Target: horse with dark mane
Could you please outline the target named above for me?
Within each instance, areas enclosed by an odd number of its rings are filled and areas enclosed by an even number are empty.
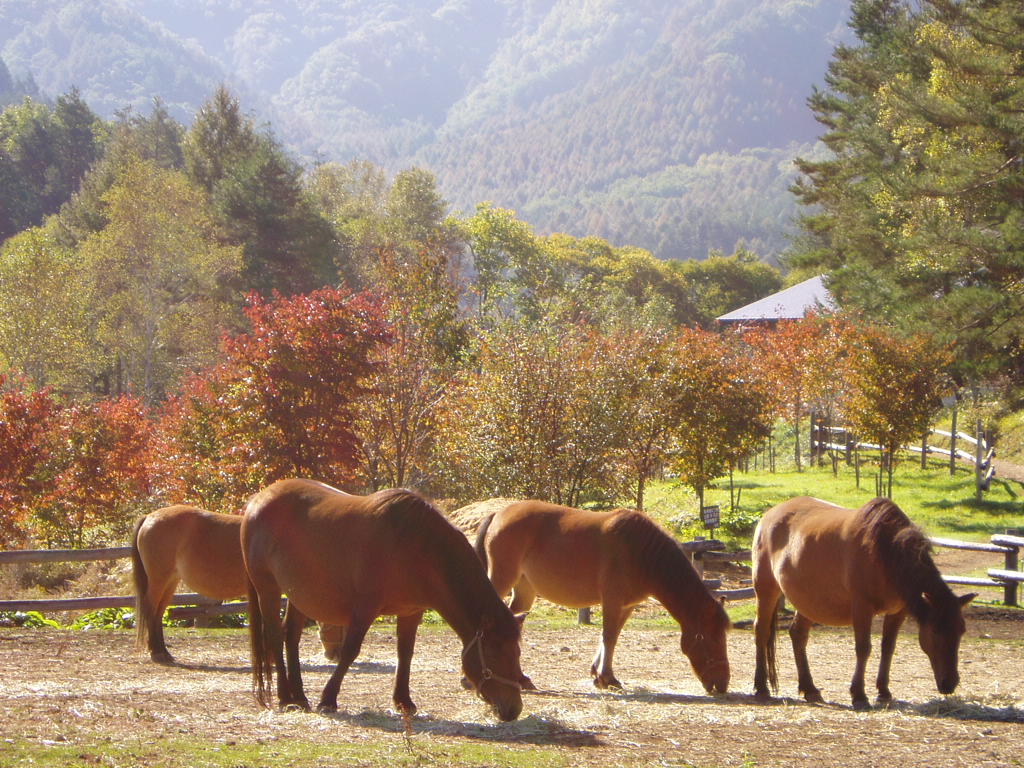
[[[307,618],[346,627],[337,666],[321,694],[318,711],[335,712],[342,678],[357,656],[369,627],[379,615],[395,615],[398,653],[393,700],[399,710],[411,714],[416,708],[409,695],[409,675],[417,628],[426,609],[435,609],[463,641],[461,660],[464,674],[500,720],[514,720],[522,710],[519,656],[520,624],[494,590],[466,538],[433,505],[411,491],[391,489],[364,496],[350,495],[313,480],[291,479],[276,482],[254,496],[247,505],[241,529],[242,552],[249,581],[249,622],[254,691],[261,704],[268,707],[268,690],[276,673],[278,705],[309,709],[300,674],[298,640]],[[283,627],[278,613],[282,592],[289,598]]]
[[[476,542],[477,553],[487,567],[490,578],[500,596],[513,592],[512,611],[527,611],[538,595],[558,604],[576,608],[601,604],[603,617],[602,639],[590,671],[597,688],[622,687],[611,667],[619,633],[635,607],[653,595],[681,625],[681,647],[707,692],[725,692],[730,678],[725,636],[730,623],[720,602],[707,589],[676,540],[640,511],[622,509],[606,512],[582,510],[536,501],[523,501],[491,514],[481,521]]]
[[[798,688],[808,702],[822,702],[822,697],[811,676],[805,648],[812,623],[854,627],[856,664],[850,690],[855,708],[869,707],[864,684],[866,663],[871,649],[871,626],[874,615],[883,615],[881,654],[877,680],[878,702],[885,703],[893,699],[889,687],[890,669],[898,630],[909,613],[919,623],[919,644],[930,660],[938,690],[947,695],[959,685],[958,650],[965,626],[961,610],[975,595],[955,596],[942,579],[931,557],[929,540],[890,499],[876,498],[855,511],[810,497],[797,497],[769,509],[756,527],[752,549],[753,581],[757,599],[755,694],[761,699],[769,698],[769,686],[778,691],[775,649],[777,609],[783,595],[796,610],[790,631],[798,674]]]

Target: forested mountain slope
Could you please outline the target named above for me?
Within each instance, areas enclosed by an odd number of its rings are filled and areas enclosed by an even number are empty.
[[[294,0],[229,4],[212,0],[125,0],[96,3],[85,0],[0,0],[0,55],[14,77],[32,76],[43,92],[54,95],[76,84],[87,102],[105,117],[129,104],[143,110],[158,95],[176,117],[187,121],[220,80],[226,82],[286,143],[306,158],[346,160],[359,155],[393,170],[419,163],[436,172],[447,199],[465,211],[483,199],[516,209],[539,230],[591,234],[650,248],[661,257],[703,257],[712,246],[730,251],[740,238],[764,255],[779,249],[794,209],[788,191],[793,155],[811,152],[817,129],[804,103],[814,83],[821,81],[832,47],[846,35],[846,0],[417,0],[413,2]]]

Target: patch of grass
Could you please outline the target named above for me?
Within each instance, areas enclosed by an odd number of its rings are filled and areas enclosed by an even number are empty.
[[[337,765],[397,768],[412,767],[484,766],[560,768],[571,763],[567,755],[553,748],[507,743],[490,743],[447,741],[443,744],[416,738],[407,743],[399,738],[388,741],[382,739],[369,743],[352,743],[326,740],[313,743],[297,739],[244,743],[186,739],[124,742],[98,740],[79,743],[66,743],[20,739],[0,741],[0,765],[31,765],[40,768],[94,768],[98,766],[117,766],[121,768],[288,768],[299,765],[309,768],[332,768]]]
[[[922,470],[919,460],[908,458],[899,463],[894,478],[893,499],[910,517],[931,535],[953,537],[980,541],[1007,528],[1024,528],[1024,494],[1019,483],[994,481],[981,503],[976,502],[973,470],[961,467],[950,477],[947,463],[935,461]],[[740,493],[735,513],[731,509],[728,479],[723,479],[705,492],[705,503],[721,505],[723,522],[732,517],[743,524],[735,534],[726,528],[716,530],[714,535],[738,550],[750,545],[749,526],[768,508],[789,498],[804,495],[819,497],[844,506],[858,507],[875,496],[874,475],[878,468],[869,464],[862,465],[859,488],[854,467],[840,463],[836,476],[829,465],[809,467],[800,472],[788,467],[774,473],[762,471],[735,474],[733,488]],[[693,493],[672,480],[652,484],[648,506],[649,513],[683,538],[708,534],[698,519]],[[681,525],[673,525],[670,520],[682,521]]]

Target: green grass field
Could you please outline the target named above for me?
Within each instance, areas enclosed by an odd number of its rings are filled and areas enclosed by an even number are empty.
[[[974,470],[962,466],[950,477],[947,463],[935,461],[922,471],[919,459],[910,458],[900,462],[895,472],[892,497],[895,502],[930,535],[983,541],[993,534],[1012,529],[1024,529],[1024,488],[1021,484],[996,477],[980,503],[975,501]],[[714,533],[733,548],[747,548],[754,525],[766,509],[786,499],[802,495],[816,496],[845,506],[858,507],[875,496],[876,467],[868,462],[861,466],[859,488],[854,468],[840,462],[836,475],[827,461],[824,467],[805,467],[801,472],[790,466],[782,466],[774,473],[763,471],[735,473],[733,482],[735,506],[731,503],[728,477],[721,479],[705,493],[705,504],[717,504],[721,506],[722,527]],[[700,522],[694,493],[673,480],[651,484],[646,506],[648,513],[685,538],[708,534]]]

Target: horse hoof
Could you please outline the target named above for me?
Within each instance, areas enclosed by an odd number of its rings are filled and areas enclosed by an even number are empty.
[[[893,697],[890,691],[885,691],[883,692],[879,692],[876,699],[876,703],[883,706],[889,706],[893,701]]]
[[[338,708],[337,703],[333,704],[322,702],[320,702],[317,707],[317,714],[333,714],[337,712]]]
[[[824,700],[819,690],[813,690],[815,691],[805,692],[804,697],[806,702],[812,704],[825,704]]]
[[[754,698],[756,702],[763,703],[767,703],[772,700],[772,696],[768,690],[757,690],[754,694]]]
[[[620,690],[624,689],[622,685],[615,677],[607,678],[598,677],[593,680],[595,687],[603,690],[608,689]]]
[[[853,709],[857,711],[866,711],[871,709],[871,706],[866,697],[862,699],[854,699],[852,703]]]
[[[417,707],[411,700],[404,702],[395,702],[396,709],[403,718],[414,716],[417,711]]]

